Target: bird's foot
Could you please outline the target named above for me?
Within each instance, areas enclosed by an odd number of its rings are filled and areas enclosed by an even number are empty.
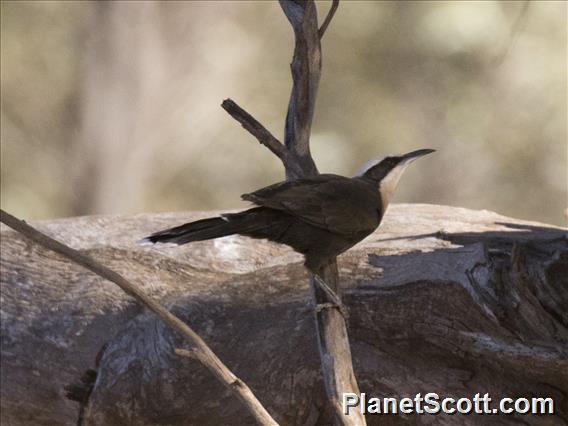
[[[349,316],[347,309],[335,291],[329,287],[325,281],[318,275],[314,273],[314,280],[317,285],[323,290],[331,301],[331,302],[317,304],[315,307],[316,312],[320,312],[325,309],[338,309],[346,321]]]
[[[349,315],[347,308],[342,304],[328,303],[323,303],[315,305],[315,311],[318,313],[326,309],[335,309],[339,310],[339,311],[346,321],[348,319]]]
[[[320,312],[326,309],[332,309],[336,307],[337,306],[333,303],[321,303],[323,304],[319,304],[315,305],[315,311],[319,313]]]

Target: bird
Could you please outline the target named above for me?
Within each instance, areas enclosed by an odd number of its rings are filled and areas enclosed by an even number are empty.
[[[227,213],[214,217],[199,220],[156,232],[140,240],[139,244],[171,243],[178,245],[223,237],[236,234],[257,239],[265,239],[288,246],[304,256],[304,265],[314,276],[327,293],[333,292],[321,278],[320,272],[328,263],[375,231],[380,224],[399,181],[407,166],[415,160],[436,151],[432,149],[421,149],[401,155],[393,155],[371,162],[352,178],[333,174],[321,174],[311,177],[277,183],[240,196],[244,200],[252,203],[256,206],[237,213]],[[335,294],[330,294],[334,300],[339,300]]]

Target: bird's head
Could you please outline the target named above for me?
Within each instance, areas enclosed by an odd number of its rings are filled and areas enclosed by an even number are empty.
[[[358,174],[358,176],[377,182],[383,205],[383,210],[386,208],[395,189],[406,167],[415,160],[425,155],[435,152],[433,149],[420,149],[406,154],[395,156],[388,156],[382,159],[374,161],[364,167]]]

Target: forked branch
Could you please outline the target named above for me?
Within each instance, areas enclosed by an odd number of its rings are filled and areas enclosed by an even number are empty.
[[[339,0],[333,0],[331,7],[324,21],[318,31],[318,33],[320,40],[322,39],[325,32],[327,28],[334,16],[338,8],[339,4]]]
[[[114,283],[132,297],[155,314],[165,323],[180,333],[191,345],[196,358],[220,381],[243,402],[259,424],[277,426],[278,424],[256,398],[248,386],[237,378],[222,362],[199,336],[185,323],[171,313],[137,286],[131,283],[119,274],[80,252],[38,231],[26,223],[5,212],[4,210],[0,210],[0,221],[20,233],[37,243],[41,246],[60,254],[75,263]]]
[[[290,180],[317,175],[318,170],[311,156],[309,143],[316,98],[321,74],[321,40],[338,7],[338,0],[334,0],[323,25],[318,29],[316,4],[314,0],[280,0],[280,4],[294,30],[295,44],[293,59],[291,66],[293,85],[288,107],[285,125],[285,142],[283,147],[279,142],[277,153],[271,144],[262,142],[283,161],[286,171],[286,179]],[[338,309],[316,309],[315,317],[322,370],[328,399],[335,413],[337,423],[344,425],[366,425],[365,418],[358,409],[352,410],[349,416],[343,413],[339,402],[343,393],[360,393],[354,374],[345,318]],[[339,293],[337,264],[335,260],[317,273],[324,281],[323,285],[312,278],[311,283],[314,306],[341,306],[341,301],[333,296]],[[236,117],[225,106],[225,101],[223,107],[257,138],[261,140],[255,133],[256,123],[263,128],[251,115],[245,115],[248,126],[243,125],[242,114]],[[279,151],[282,147],[284,155]]]

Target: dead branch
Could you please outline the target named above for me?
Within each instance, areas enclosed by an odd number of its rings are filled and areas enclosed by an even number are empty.
[[[302,175],[296,175],[292,170],[286,170],[286,176],[288,180],[317,175],[318,171],[310,153],[309,141],[317,91],[321,74],[321,47],[318,33],[317,12],[315,2],[311,0],[303,2],[296,2],[289,0],[281,0],[280,4],[294,30],[295,38],[295,46],[291,68],[293,83],[285,124],[285,143],[290,155],[302,170]]]
[[[198,360],[222,383],[241,400],[260,425],[278,425],[254,395],[247,385],[235,376],[222,362],[199,336],[186,324],[167,310],[159,303],[150,297],[137,286],[131,283],[118,273],[104,266],[93,259],[38,231],[23,221],[16,218],[3,210],[0,210],[0,221],[44,247],[62,255],[73,262],[114,283],[144,306],[154,313],[165,323],[180,333],[192,346],[192,350]]]
[[[302,166],[305,177],[318,173],[309,151],[309,140],[318,86],[321,74],[321,47],[320,40],[334,14],[338,4],[333,4],[322,28],[318,31],[315,1],[297,3],[286,0],[281,0],[280,3],[294,30],[296,43],[291,67],[293,80],[293,86],[286,119],[285,136],[285,144]],[[339,424],[352,425],[366,425],[365,417],[357,410],[352,410],[349,416],[343,414],[339,402],[343,393],[351,392],[359,395],[359,389],[353,369],[351,352],[345,319],[341,312],[335,309],[325,309],[315,313],[319,352],[327,395],[336,415],[336,420]],[[326,267],[317,272],[334,292],[340,293],[337,263],[335,259]],[[315,306],[324,305],[335,301],[317,283],[313,276],[310,282]],[[295,177],[287,173],[289,179]]]
[[[236,120],[263,145],[265,146],[281,160],[285,166],[286,163],[286,150],[280,141],[276,138],[259,122],[251,115],[243,109],[231,99],[226,99],[221,103],[222,108],[232,116]]]
[[[325,32],[329,24],[333,18],[338,8],[339,4],[339,0],[333,0],[330,10],[329,10],[327,15],[318,32],[318,33],[320,40],[322,39]]]
[[[281,160],[286,170],[296,176],[302,176],[303,172],[299,164],[290,156],[287,148],[266,129],[263,125],[231,99],[225,99],[221,106],[236,120],[241,123],[242,127],[254,136],[261,144],[265,146]]]
[[[294,30],[295,38],[295,48],[291,67],[293,83],[285,125],[285,142],[284,146],[265,130],[259,122],[232,102],[224,101],[222,107],[282,160],[285,167],[287,180],[313,176],[319,173],[310,153],[309,142],[317,92],[321,73],[321,46],[320,42],[338,7],[338,0],[334,0],[330,10],[322,26],[318,29],[316,4],[313,0],[305,1],[280,0],[280,4]],[[359,393],[358,385],[355,378],[345,319],[341,312],[335,309],[320,309],[315,311],[315,317],[322,370],[328,398],[335,412],[337,421],[341,424],[358,425],[366,425],[364,416],[357,410],[352,410],[349,416],[343,415],[339,402],[343,393]],[[315,306],[325,306],[338,303],[313,277],[310,282]],[[335,260],[318,273],[332,290],[339,294],[337,265]],[[263,129],[269,136],[258,129]]]

